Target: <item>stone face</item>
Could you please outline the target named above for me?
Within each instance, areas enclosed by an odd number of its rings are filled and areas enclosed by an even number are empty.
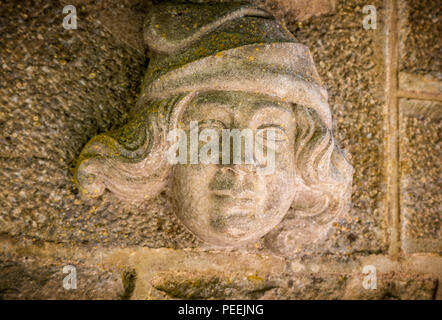
[[[197,239],[177,223],[171,208],[164,205],[169,201],[163,194],[146,204],[135,205],[118,202],[109,195],[105,195],[102,199],[86,201],[81,199],[72,183],[69,168],[73,165],[82,145],[92,136],[124,121],[125,113],[135,101],[139,77],[143,72],[141,55],[122,43],[106,30],[93,27],[93,20],[89,20],[88,5],[79,9],[79,16],[85,18],[77,31],[56,28],[59,7],[46,4],[45,19],[31,18],[31,10],[23,3],[24,8],[41,33],[26,33],[24,18],[17,17],[17,21],[23,21],[15,30],[4,30],[9,38],[7,50],[13,53],[3,57],[4,64],[2,69],[5,73],[3,91],[4,136],[2,151],[5,157],[2,173],[2,197],[5,204],[1,221],[3,230],[24,238],[44,238],[58,241],[129,245],[187,247],[198,243]],[[379,250],[379,244],[375,239],[380,237],[379,222],[369,222],[378,214],[375,205],[365,210],[364,223],[357,215],[338,222],[335,233],[340,242],[333,242],[327,249],[343,257],[350,252],[347,248],[353,246],[358,252],[370,247],[368,243],[376,241],[371,247]],[[374,128],[360,136],[363,140],[350,144],[345,140],[358,138],[354,133],[357,127],[349,123],[348,128],[352,128],[344,139],[339,137],[347,129],[334,101],[336,92],[347,97],[350,87],[344,85],[340,91],[329,87],[332,108],[338,112],[335,121],[341,126],[336,133],[346,148],[348,144],[355,148],[366,139],[377,153],[379,132]],[[292,29],[301,39],[303,34],[314,55],[330,52],[314,60],[324,62],[334,58],[331,54],[337,48],[344,50],[348,36],[339,31],[331,30],[342,43],[330,41],[330,50],[319,50],[312,39],[321,39],[321,31],[316,30],[312,23],[312,29]],[[42,64],[50,56],[44,47],[32,46],[15,54],[16,43],[24,37],[23,46],[29,41],[40,42],[38,34],[45,40],[52,41],[53,59],[47,64]],[[372,186],[376,186],[378,167],[369,159],[379,159],[375,152],[368,159],[366,151],[356,175],[367,165],[368,172],[374,171]],[[344,13],[340,13],[318,24],[331,26],[351,21],[343,19]],[[353,196],[356,208],[369,203],[379,203],[366,192],[361,192],[366,198],[359,201]],[[34,69],[38,77],[17,86],[12,76],[27,80],[26,74]],[[358,123],[367,123],[366,112],[350,113],[345,117],[362,117]],[[59,92],[57,85],[62,83],[76,94],[72,95],[67,92]],[[4,6],[4,16],[19,14],[15,9]],[[317,66],[324,80],[328,76],[319,62]],[[13,109],[16,104],[23,105],[23,109]],[[370,79],[374,78],[373,72],[367,71]],[[378,187],[373,187],[370,192],[379,192]],[[368,181],[362,180],[357,190]],[[101,48],[114,48],[109,52]],[[363,156],[356,152],[351,152],[358,157]],[[120,54],[121,63],[115,59]],[[329,65],[344,64],[340,61]],[[348,225],[356,228],[353,233]],[[47,75],[42,69],[50,71]],[[55,78],[48,82],[42,80]],[[340,12],[346,9],[341,6]]]
[[[441,203],[441,160],[442,155],[441,146],[442,114],[441,110],[442,104],[438,102],[400,99],[401,116],[400,127],[401,145],[400,143],[401,193],[402,229],[404,250],[408,252],[431,252],[438,253],[442,252]]]
[[[94,137],[81,152],[73,175],[81,193],[86,197],[97,198],[108,190],[126,202],[149,201],[163,191],[173,200],[173,209],[182,224],[206,244],[223,247],[237,247],[255,242],[282,222],[289,235],[275,235],[283,241],[274,241],[280,254],[289,254],[326,236],[332,224],[348,211],[352,177],[352,168],[334,140],[332,129],[332,118],[327,100],[327,94],[317,73],[308,48],[300,43],[267,12],[250,4],[240,3],[217,3],[205,4],[166,2],[149,8],[144,25],[143,35],[149,50],[149,63],[143,83],[141,94],[127,124],[119,129]],[[231,138],[235,131],[250,133],[245,139],[243,152],[241,139]],[[286,224],[283,220],[291,206],[294,211],[293,223]],[[202,151],[210,146],[210,158]],[[174,141],[178,133],[179,141]]]
[[[175,299],[183,298],[224,299],[442,299],[440,212],[440,102],[400,99],[400,213],[402,250],[399,261],[386,256],[390,226],[384,223],[383,141],[390,132],[384,132],[385,75],[384,52],[384,22],[390,18],[384,7],[390,0],[373,2],[377,10],[377,30],[364,30],[362,26],[364,1],[321,1],[262,0],[250,1],[269,10],[311,51],[316,68],[328,92],[335,138],[345,150],[354,170],[352,210],[333,225],[325,240],[305,244],[299,250],[293,231],[307,226],[297,221],[294,208],[289,209],[283,224],[256,242],[229,252],[213,250],[187,230],[177,218],[169,195],[161,193],[151,200],[136,204],[122,202],[109,192],[98,199],[83,199],[72,180],[75,161],[85,144],[94,136],[127,123],[130,110],[139,98],[142,77],[148,64],[140,34],[149,1],[129,0],[57,2],[38,1],[4,2],[0,7],[0,30],[4,41],[0,45],[0,243],[0,299]],[[399,1],[399,90],[406,92],[440,94],[440,3],[436,1]],[[62,29],[62,8],[68,4],[75,4],[79,17],[78,30]],[[67,264],[76,265],[79,277],[77,290],[63,290],[63,267]],[[364,265],[374,265],[378,271],[378,289],[373,291],[362,288]]]

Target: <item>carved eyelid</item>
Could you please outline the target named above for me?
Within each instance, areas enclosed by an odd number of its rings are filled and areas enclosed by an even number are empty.
[[[214,119],[205,119],[207,120],[202,120],[198,122],[198,125],[201,126],[207,126],[216,124],[219,127],[225,129],[227,129],[227,126],[222,121]]]
[[[279,139],[277,134],[274,141],[277,142],[285,141],[289,138],[288,137],[286,130],[281,126],[276,124],[263,124],[265,125],[261,125],[256,129],[259,130],[264,130],[269,128],[273,129],[277,129],[274,131],[278,134],[279,131],[280,135],[281,136],[283,137]],[[267,139],[265,138],[263,137],[263,139]]]

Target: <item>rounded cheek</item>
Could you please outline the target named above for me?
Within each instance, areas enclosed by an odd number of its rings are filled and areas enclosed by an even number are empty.
[[[192,220],[204,220],[204,214],[207,213],[207,206],[209,193],[209,182],[211,178],[215,173],[215,170],[208,165],[181,165],[174,167],[172,181],[172,194],[177,206],[177,212],[184,221],[186,223],[192,223]]]
[[[267,197],[264,210],[268,215],[279,216],[284,215],[288,209],[295,195],[295,182],[293,161],[291,156],[285,155],[287,156],[280,157],[276,159],[274,174],[266,176],[265,182],[267,191]]]
[[[267,202],[266,206],[267,206],[266,210],[277,209],[283,207],[285,203],[293,198],[295,189],[294,186],[294,179],[290,179],[286,174],[277,174],[269,181],[267,181]]]

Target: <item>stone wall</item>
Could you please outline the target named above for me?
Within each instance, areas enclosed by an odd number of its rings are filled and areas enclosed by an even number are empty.
[[[328,90],[336,137],[354,167],[352,207],[348,215],[335,224],[327,239],[289,254],[275,250],[272,234],[254,244],[231,252],[211,250],[178,223],[164,193],[152,201],[136,204],[123,203],[107,193],[97,200],[82,199],[73,183],[71,169],[84,144],[96,134],[124,124],[139,92],[141,79],[147,63],[140,34],[147,3],[141,0],[87,1],[34,1],[4,2],[0,8],[0,30],[4,40],[0,44],[0,271],[0,297],[4,299],[161,299],[179,298],[300,299],[441,299],[442,262],[441,211],[441,117],[442,88],[440,35],[441,1],[382,0],[370,1],[377,8],[377,29],[365,30],[362,25],[364,1],[325,1],[253,0],[273,13],[299,40],[310,48],[319,73]],[[64,30],[62,9],[65,4],[75,4],[79,17],[77,30]],[[77,290],[65,290],[62,286],[64,265],[73,265],[77,267],[78,285]],[[377,290],[364,290],[362,268],[371,264],[377,268]]]

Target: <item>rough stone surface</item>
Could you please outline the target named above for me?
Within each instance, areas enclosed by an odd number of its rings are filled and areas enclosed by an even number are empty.
[[[341,146],[348,152],[350,160],[354,168],[353,183],[352,208],[348,216],[339,223],[330,237],[327,245],[322,244],[315,250],[324,252],[325,247],[339,256],[347,256],[357,252],[383,252],[386,248],[383,211],[383,127],[384,81],[385,77],[382,55],[383,1],[376,1],[372,3],[377,9],[378,20],[376,30],[366,30],[362,28],[363,15],[362,10],[363,5],[357,1],[342,1],[337,4],[335,13],[312,18],[301,23],[290,22],[286,25],[299,41],[307,45],[311,50],[320,75],[327,88],[336,130],[336,137]]]
[[[325,14],[332,13],[336,10],[337,0],[300,0],[296,1],[288,0],[256,0],[253,2],[264,7],[271,12],[277,17],[283,21],[303,21],[307,20],[313,16],[319,16]]]
[[[65,290],[62,285],[64,279],[67,275],[62,272],[64,264],[44,263],[30,261],[25,256],[26,262],[18,261],[23,258],[16,258],[12,260],[0,258],[0,272],[1,276],[0,285],[0,299],[4,300],[17,299],[35,299],[39,300],[44,299],[86,299],[90,300],[99,299],[120,299],[124,297],[124,292],[121,279],[121,275],[108,272],[102,272],[100,269],[81,266],[77,267],[77,277],[82,280],[77,283],[77,289]]]
[[[306,263],[301,260],[288,261],[277,257],[216,251],[133,248],[115,249],[71,247],[51,244],[24,246],[2,236],[0,243],[1,262],[0,267],[2,277],[0,281],[0,291],[2,299],[269,299],[440,299],[442,292],[438,286],[441,277],[440,258],[424,256],[409,257],[401,263],[380,255],[369,256],[357,262],[324,264]],[[63,290],[62,285],[63,278],[67,275],[62,272],[62,267],[68,263],[77,267],[77,290]],[[363,288],[364,275],[360,271],[364,265],[374,265],[377,269],[377,290],[371,290]]]
[[[168,199],[161,195],[151,202],[138,205],[123,204],[109,195],[95,201],[83,201],[72,183],[70,170],[81,148],[92,135],[123,124],[130,107],[135,101],[141,76],[145,68],[144,55],[126,45],[88,16],[88,6],[79,7],[79,29],[66,31],[58,24],[60,5],[51,3],[43,5],[44,18],[33,17],[31,8],[24,3],[23,10],[14,10],[13,6],[3,6],[3,17],[26,14],[16,18],[19,24],[12,26],[5,24],[8,41],[2,57],[2,69],[5,75],[2,87],[3,149],[4,169],[1,174],[3,209],[5,213],[0,220],[4,232],[28,239],[32,238],[75,243],[93,243],[183,248],[197,246],[199,241],[178,223],[167,205]],[[316,251],[330,252],[346,259],[351,251],[379,251],[381,234],[375,198],[359,190],[364,196],[353,195],[353,203],[359,215],[364,213],[358,206],[366,207],[366,216],[353,215],[335,225],[336,230],[330,245],[318,244]],[[312,20],[311,31],[292,29],[301,40],[310,47],[315,55],[322,51],[328,56],[315,57],[315,61],[334,59],[330,54],[337,49],[346,50],[348,34],[336,31],[336,36],[323,48],[317,42],[325,30],[316,30]],[[337,132],[349,133],[338,140],[346,147],[357,145],[367,140],[377,153],[379,148],[378,139],[380,131],[354,125],[349,121],[347,127],[338,128]],[[340,13],[317,23],[333,29],[339,23],[351,32],[353,16],[349,16],[349,8],[340,6]],[[369,156],[365,152],[359,168],[364,164],[373,176],[372,184],[361,190],[379,193],[375,185],[380,178],[377,166],[369,159],[379,159],[375,153]],[[350,93],[349,87],[343,85],[330,92],[331,106],[335,109]],[[345,116],[357,118],[358,123],[365,123],[369,115],[364,112],[352,112]],[[361,65],[372,64],[368,55],[345,72],[355,72]],[[327,79],[327,72],[343,72],[338,70],[323,71],[325,65],[318,63],[322,78]],[[356,137],[354,129],[361,130],[360,140],[350,144],[347,139]],[[27,33],[25,18],[35,25],[32,32]],[[337,109],[335,118],[338,123],[346,122]],[[375,102],[368,93],[363,103]],[[370,38],[361,53],[370,50]],[[338,94],[343,95],[337,104],[333,97]],[[357,98],[361,86],[353,96]],[[60,87],[71,89],[60,91]],[[360,105],[360,101],[356,99],[354,103]],[[349,226],[356,228],[353,232]],[[330,66],[338,62],[330,62]]]
[[[399,88],[403,90],[412,91],[417,91],[435,93],[442,94],[442,81],[439,81],[435,78],[428,74],[423,75],[419,74],[412,74],[404,72],[400,72],[399,75]]]
[[[91,250],[83,251],[73,247],[58,246],[48,243],[40,243],[29,246],[21,244],[12,237],[1,235],[0,240],[0,299],[125,299],[130,292],[125,284],[124,277],[127,270],[104,269],[102,263],[102,253]],[[63,286],[63,280],[68,274],[63,272],[63,266],[70,265],[76,267],[77,283],[77,289],[66,290]]]
[[[441,100],[442,86],[441,47],[439,39],[442,31],[440,22],[442,18],[441,1],[405,1],[399,3],[399,89],[419,95],[419,92],[427,93],[438,101],[429,101],[401,99],[399,104],[400,114],[400,146],[401,212],[402,244],[403,250],[410,253],[418,252],[442,253],[441,212],[441,184],[440,180],[441,172],[440,162],[441,154]]]
[[[359,277],[354,278],[347,288],[346,297],[353,299],[371,299],[394,300],[427,300],[434,299],[438,283],[438,279],[430,275],[415,274],[411,273],[389,272],[391,273],[381,274],[377,276],[377,288],[374,290],[360,290],[360,284],[363,280],[363,275]]]
[[[49,241],[87,243],[125,243],[156,246],[191,246],[194,239],[179,226],[163,207],[147,204],[141,209],[105,200],[86,203],[81,200],[73,183],[71,169],[82,147],[92,136],[123,124],[126,120],[128,111],[135,101],[146,63],[144,55],[126,45],[89,17],[87,6],[78,8],[79,21],[77,30],[64,30],[62,26],[62,4],[51,2],[33,3],[29,1],[17,5],[10,3],[2,5],[0,16],[5,23],[1,23],[6,39],[1,48],[0,119],[2,135],[0,139],[1,150],[0,159],[2,169],[0,175],[2,213],[0,219],[1,231],[24,239],[44,239]]]
[[[442,146],[441,142],[442,122],[442,104],[438,102],[400,99],[400,106],[401,113],[400,130],[401,141],[400,146],[401,188],[402,233],[404,249],[408,252],[427,252],[442,253],[442,233],[441,222],[442,218],[441,171]]]
[[[105,259],[105,265],[116,265],[123,269],[133,269],[137,279],[136,285],[131,298],[136,299],[144,299],[179,298],[183,299],[220,298],[259,298],[267,291],[279,285],[284,278],[286,264],[284,259],[277,257],[215,251],[208,252],[196,250],[144,249],[135,250],[125,250],[115,251]]]
[[[326,94],[307,47],[300,43],[265,11],[241,3],[204,5],[165,3],[151,8],[146,16],[144,39],[151,52],[140,98],[128,124],[120,130],[94,137],[82,151],[74,174],[81,193],[91,197],[99,197],[106,189],[125,201],[149,201],[163,189],[173,200],[174,212],[185,226],[206,243],[221,246],[236,246],[255,242],[281,224],[284,231],[274,236],[277,250],[287,256],[325,236],[330,227],[347,212],[351,190],[352,168],[339,149],[334,139],[329,139],[332,122]],[[273,124],[288,139],[278,142],[274,169],[270,175],[263,175],[261,166],[178,165],[171,167],[165,156],[170,145],[161,133],[180,127],[187,130],[194,119],[202,123],[216,119],[228,110],[235,115],[235,122],[222,118],[224,128],[230,129]],[[314,139],[301,133],[311,130],[307,108],[313,109],[318,118],[314,125],[316,132]],[[283,219],[291,205],[294,211],[289,224]],[[225,20],[225,15],[232,16],[240,13],[245,15],[215,26]],[[247,194],[251,201],[233,200]],[[264,104],[275,109],[260,108]],[[236,215],[239,206],[243,215]],[[325,154],[319,159],[315,156],[319,153]],[[255,152],[258,162],[264,163]],[[301,183],[295,181],[303,175]]]
[[[400,7],[400,50],[399,71],[433,76],[442,81],[442,64],[440,58],[442,54],[442,47],[440,41],[440,34],[442,34],[442,1],[438,0],[432,1],[418,0],[409,0],[405,1],[399,1]]]
[[[258,264],[250,273],[240,273],[235,267],[236,258],[227,259],[231,267],[222,266],[222,272],[202,268],[197,272],[191,268],[183,268],[178,259],[170,265],[166,253],[161,271],[140,283],[136,270],[143,260],[138,263],[121,263],[119,268],[101,266],[112,248],[151,247],[172,252],[171,257],[180,257],[180,249],[201,247],[201,243],[178,223],[163,193],[151,202],[137,205],[123,204],[107,193],[99,200],[82,201],[74,186],[70,170],[85,143],[93,136],[125,123],[131,106],[135,103],[147,62],[138,36],[144,8],[142,1],[85,1],[76,3],[80,19],[78,31],[62,29],[62,8],[67,2],[37,1],[3,2],[0,8],[0,30],[5,41],[0,42],[0,245],[0,299],[62,299],[95,298],[112,299],[143,297],[142,283],[151,286],[151,298],[254,298],[303,299],[325,298],[404,299],[442,299],[440,243],[440,118],[433,112],[441,103],[401,100],[401,212],[403,249],[407,255],[395,263],[380,254],[386,251],[388,230],[383,217],[384,180],[382,168],[383,141],[384,68],[383,61],[384,1],[374,1],[378,13],[377,30],[362,29],[364,1],[333,1],[326,14],[314,17],[307,11],[304,17],[288,9],[292,1],[254,1],[269,9],[282,19],[299,40],[310,48],[322,80],[328,88],[338,143],[347,150],[355,171],[351,213],[336,225],[328,241],[295,253],[294,261],[286,260],[283,272],[255,274],[262,261],[252,254],[275,254],[268,238],[243,250],[244,255]],[[410,1],[401,7],[400,72],[440,80],[440,1]],[[360,270],[369,263],[380,269],[379,290],[368,292],[362,288]],[[67,264],[76,265],[80,275],[79,290],[64,291],[62,267]],[[212,261],[200,252],[192,259]],[[232,275],[229,282],[223,275],[224,271]],[[373,253],[374,259],[359,260]],[[420,110],[411,114],[405,110]]]
[[[152,1],[136,0],[60,0],[60,6],[69,5],[74,5],[84,16],[89,21],[95,22],[100,29],[104,29],[112,35],[113,40],[131,48],[143,54],[145,50],[142,37],[140,35],[142,31],[142,27],[147,8],[147,5]]]

